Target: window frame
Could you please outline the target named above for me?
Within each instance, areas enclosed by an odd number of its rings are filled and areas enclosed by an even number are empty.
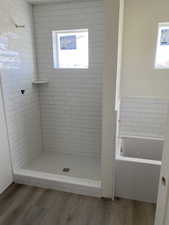
[[[161,31],[162,28],[167,27],[169,28],[169,22],[161,22],[159,23],[158,24],[157,36],[156,47],[155,60],[154,64],[154,68],[157,70],[169,70],[169,66],[167,67],[161,67],[157,66],[157,56],[159,43],[161,39],[161,32],[158,31]]]
[[[71,70],[88,70],[90,66],[89,49],[90,49],[89,46],[89,29],[87,28],[82,28],[80,29],[70,29],[54,30],[52,32],[52,49],[53,55],[52,53],[53,57],[53,69],[66,70],[70,69]],[[76,67],[58,67],[59,63],[59,57],[58,46],[60,46],[59,42],[58,44],[58,37],[56,36],[60,33],[74,33],[78,32],[76,33],[84,32],[88,32],[88,63],[87,67],[78,67],[80,68]],[[56,39],[57,41],[55,41]]]

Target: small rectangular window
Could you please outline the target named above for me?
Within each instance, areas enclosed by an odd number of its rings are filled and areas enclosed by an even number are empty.
[[[53,40],[53,56],[54,68],[81,68],[83,69],[88,68],[88,29],[81,29],[79,30],[72,30],[54,31],[52,32]]]
[[[156,51],[155,68],[158,69],[169,69],[169,23],[160,23],[159,26],[158,30],[157,47]]]

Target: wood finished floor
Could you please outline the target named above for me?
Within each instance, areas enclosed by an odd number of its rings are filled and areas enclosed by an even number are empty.
[[[16,184],[12,184],[0,197],[0,225],[153,225],[154,221],[155,207],[153,204],[121,199],[113,201],[100,199],[91,197],[87,197],[79,195],[40,188]]]

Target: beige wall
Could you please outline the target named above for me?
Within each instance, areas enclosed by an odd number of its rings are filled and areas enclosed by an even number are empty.
[[[138,96],[169,97],[169,70],[158,70],[154,69],[155,53],[156,49],[157,31],[159,22],[169,22],[169,0],[140,0],[125,0],[124,23],[123,48],[122,72],[121,91],[121,96]]]

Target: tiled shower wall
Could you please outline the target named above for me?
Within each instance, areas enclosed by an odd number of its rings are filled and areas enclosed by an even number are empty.
[[[1,36],[8,36],[9,49],[18,52],[20,62],[17,68],[13,68],[1,70],[2,74],[2,83],[5,102],[5,107],[7,118],[7,123],[9,135],[10,146],[12,157],[13,165],[15,169],[21,167],[37,156],[41,150],[41,138],[40,121],[39,92],[37,87],[32,87],[32,80],[36,74],[35,66],[33,49],[32,26],[32,20],[31,22],[32,14],[31,7],[22,0],[2,0],[0,10],[0,24]],[[16,28],[12,22],[13,19],[18,25],[25,25],[25,28]],[[21,95],[21,89],[25,89],[25,94]]]
[[[121,99],[120,110],[120,124],[119,122],[120,127],[119,128],[120,136],[138,136],[145,137],[164,138],[165,132],[165,126],[167,118],[167,115],[169,107],[169,99],[147,98],[149,97],[125,97]]]
[[[53,151],[65,153],[88,155],[89,156],[100,156],[101,146],[102,95],[103,54],[104,51],[103,46],[104,33],[103,26],[103,1],[92,1],[90,2],[78,2],[62,4],[55,4],[37,5],[33,7],[34,20],[35,24],[35,36],[37,56],[38,66],[38,72],[40,79],[49,79],[49,84],[40,88],[41,120],[43,132],[43,146],[45,151]],[[90,62],[89,69],[53,69],[52,48],[52,30],[75,29],[79,29],[82,28],[89,28],[89,54]]]

